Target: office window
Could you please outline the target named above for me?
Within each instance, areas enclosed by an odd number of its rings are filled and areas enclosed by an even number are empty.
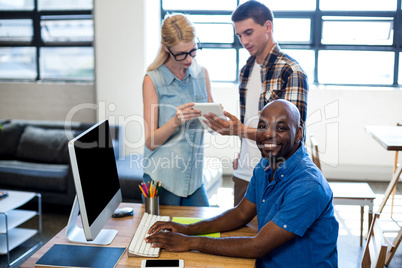
[[[319,63],[320,68],[319,77],[319,81],[325,84],[349,84],[364,85],[375,84],[392,85],[393,81],[394,56],[392,52],[372,51],[351,51],[329,50],[319,52]]]
[[[264,0],[260,2],[262,2],[266,4],[271,10],[276,11],[314,11],[316,7],[316,0],[302,0],[304,1],[296,0]],[[241,4],[247,1],[248,0],[242,0],[238,2]]]
[[[32,20],[24,19],[18,19],[10,20],[12,19],[8,19],[6,20],[0,20],[0,41],[11,41],[24,42],[28,42],[32,40],[33,34]]]
[[[93,0],[65,0],[61,1],[49,0],[37,0],[38,2],[38,9],[41,10],[92,10],[93,4]]]
[[[392,45],[393,41],[393,18],[391,17],[380,18],[366,17],[339,17],[330,16],[326,17],[323,17],[323,30],[321,42],[327,45],[334,44],[357,45]]]
[[[194,24],[197,30],[197,36],[201,42],[206,43],[213,43],[232,44],[234,41],[234,31],[230,16],[226,15],[215,16],[205,15],[188,15],[188,17]]]
[[[315,59],[315,54],[314,50],[294,49],[282,49],[283,53],[284,52],[297,61],[306,73],[308,77],[310,83],[310,79],[314,77]]]
[[[41,79],[46,80],[71,80],[69,81],[84,80],[91,81],[93,78],[94,61],[93,60],[93,47],[45,47],[41,49],[40,65],[41,67]]]
[[[295,18],[278,18],[274,20],[275,38],[277,42],[284,43],[292,43],[307,44],[310,42],[311,34],[310,32],[311,28],[311,19],[307,18],[301,18],[303,19]]]
[[[218,49],[204,48],[197,56],[197,61],[208,70],[211,81],[220,81],[218,80],[227,81],[236,81],[236,49]]]
[[[395,11],[397,6],[397,0],[380,0],[382,1],[374,0],[339,0],[335,1],[331,0],[320,0],[320,9],[324,11]]]
[[[70,42],[92,42],[93,38],[93,22],[91,18],[87,16],[72,16],[66,17],[62,19],[56,16],[43,16],[41,22],[41,34],[43,42],[47,43]]]
[[[13,79],[34,80],[36,77],[36,53],[35,48],[31,47],[0,47],[0,79]]]
[[[402,53],[399,53],[399,79],[398,81],[399,85],[402,85]]]
[[[41,0],[34,1],[30,0],[0,0],[0,80],[12,80],[35,81],[39,80],[66,81],[94,81],[94,51],[92,45],[94,37],[92,10],[93,0],[67,0],[63,1]]]
[[[33,10],[34,8],[34,0],[22,0],[18,1],[14,0],[1,0],[0,3],[0,10],[20,11]]]
[[[274,36],[284,52],[298,61],[306,72],[310,83],[318,84],[388,86],[402,86],[402,80],[402,6],[402,0],[334,0],[261,0],[270,7],[274,14]],[[236,6],[247,0],[203,1],[170,0],[161,0],[162,12],[162,20],[166,13],[180,12],[188,15],[195,25],[198,36],[205,50],[197,56],[199,62],[208,68],[212,82],[238,82],[238,74],[249,56],[248,52],[244,49],[235,34],[231,19],[231,15]]]
[[[162,5],[163,10],[217,10],[221,11],[222,10],[226,10],[231,11],[235,9],[237,5],[237,1],[235,0],[206,0],[198,1],[178,0],[162,0]]]

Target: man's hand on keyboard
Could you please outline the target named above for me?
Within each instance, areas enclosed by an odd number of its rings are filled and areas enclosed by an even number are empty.
[[[187,251],[191,250],[191,241],[192,241],[194,237],[190,237],[180,233],[174,232],[158,232],[146,238],[145,241],[148,243],[152,243],[151,247],[156,247],[163,248],[169,251],[180,252]]]
[[[180,223],[168,222],[159,221],[157,222],[149,228],[148,233],[149,234],[155,234],[161,231],[168,231],[181,233],[186,234],[187,229],[187,225],[179,224]]]
[[[138,225],[134,235],[129,245],[128,250],[128,255],[138,257],[159,257],[160,248],[155,247],[151,247],[151,244],[145,242],[145,237],[150,234],[147,233],[149,229],[155,222],[162,221],[166,222],[171,219],[167,216],[160,216],[149,214],[144,212],[139,224]]]

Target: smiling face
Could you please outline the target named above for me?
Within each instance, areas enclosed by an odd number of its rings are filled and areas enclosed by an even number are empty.
[[[277,163],[278,165],[288,159],[298,148],[298,144],[302,137],[302,129],[299,124],[300,120],[300,114],[296,107],[290,102],[282,100],[277,100],[266,105],[261,112],[257,129],[256,140],[257,145],[262,154],[263,157],[269,160],[273,164]],[[273,167],[275,170],[277,167]]]
[[[258,24],[252,18],[248,18],[237,22],[234,22],[235,32],[245,49],[247,49],[251,56],[256,56],[257,60],[257,63],[261,64],[262,62],[268,54],[274,44],[274,41],[272,35],[272,22],[268,20],[262,25]]]

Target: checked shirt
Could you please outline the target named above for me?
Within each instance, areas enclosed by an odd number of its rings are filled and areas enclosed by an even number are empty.
[[[307,75],[295,60],[287,55],[281,52],[278,44],[275,44],[261,66],[261,71],[262,91],[259,98],[259,112],[268,103],[277,99],[285,99],[296,105],[300,112],[301,116],[301,124],[304,126],[307,114],[307,102],[308,88]],[[252,55],[247,61],[246,65],[242,69],[240,75],[240,83],[239,87],[241,116],[241,122],[244,123],[245,108],[247,89],[247,85],[255,59]]]

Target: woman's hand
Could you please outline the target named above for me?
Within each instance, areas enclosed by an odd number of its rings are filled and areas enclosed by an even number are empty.
[[[178,106],[176,110],[176,114],[174,118],[174,121],[177,126],[180,126],[186,122],[194,118],[201,116],[201,111],[197,110],[194,110],[192,107],[196,104],[193,102],[185,104]]]

